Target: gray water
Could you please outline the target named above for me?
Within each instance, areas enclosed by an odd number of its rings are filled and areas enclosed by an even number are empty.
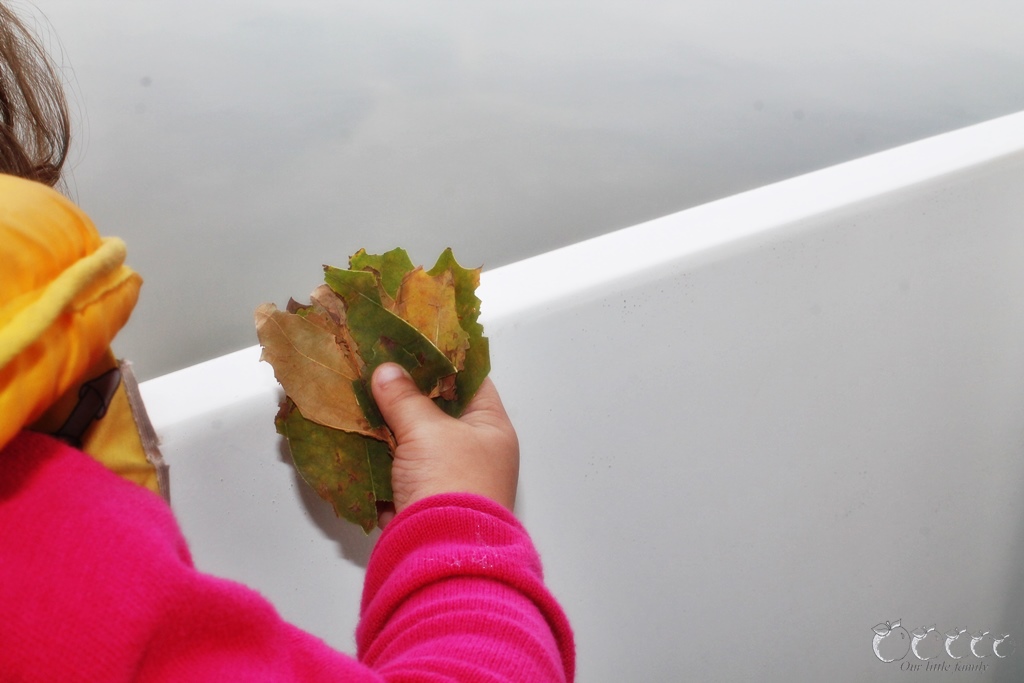
[[[651,218],[1024,108],[1024,6],[1017,0],[941,0],[609,2],[365,2],[314,0],[38,0],[39,26],[62,65],[75,103],[76,140],[68,179],[69,191],[106,234],[120,235],[129,242],[129,262],[146,277],[141,303],[114,348],[148,378],[256,343],[251,312],[260,302],[302,298],[319,282],[321,263],[342,265],[353,251],[406,247],[416,262],[429,263],[448,245],[465,265],[491,268]]]

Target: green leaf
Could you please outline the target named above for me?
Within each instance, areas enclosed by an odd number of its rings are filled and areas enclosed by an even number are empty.
[[[369,272],[344,270],[330,266],[324,266],[325,282],[343,301],[347,313],[353,304],[367,302],[381,306],[382,301],[375,276]]]
[[[387,445],[381,441],[354,433],[329,428],[305,418],[293,402],[286,399],[275,421],[277,431],[287,439],[294,464],[302,477],[321,497],[331,503],[337,515],[360,526],[369,534],[377,522],[377,501],[392,501],[391,478],[391,459]]]
[[[404,277],[415,268],[406,251],[401,248],[397,248],[380,255],[368,255],[365,250],[361,249],[349,259],[350,270],[371,272],[375,275],[382,289],[391,299],[395,299],[399,288]]]
[[[406,321],[382,307],[373,274],[343,270],[327,266],[325,270],[325,281],[344,301],[348,326],[365,366],[362,378],[367,384],[374,369],[384,362],[395,362],[404,367],[412,376],[420,390],[427,395],[438,395],[440,380],[456,373],[456,369],[441,351]]]

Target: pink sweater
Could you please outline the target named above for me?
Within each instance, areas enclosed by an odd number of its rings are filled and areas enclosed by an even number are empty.
[[[425,681],[568,681],[574,677],[574,645],[567,619],[543,583],[539,559],[524,529],[507,511],[486,499],[464,495],[438,496],[415,504],[394,519],[380,538],[368,566],[357,638],[359,662],[330,648],[324,642],[283,621],[266,599],[244,586],[197,572],[171,512],[159,497],[117,477],[85,455],[49,437],[23,432],[0,453],[0,680],[7,681]]]

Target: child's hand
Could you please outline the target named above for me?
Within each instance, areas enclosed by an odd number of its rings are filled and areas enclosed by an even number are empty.
[[[487,377],[459,420],[452,418],[420,392],[409,375],[399,365],[388,363],[377,368],[372,379],[372,389],[375,401],[397,441],[392,471],[395,513],[429,495],[452,492],[474,493],[488,497],[511,510],[514,505],[518,479],[519,453],[518,440],[493,383]],[[385,526],[395,514],[388,511],[380,514],[380,527]]]

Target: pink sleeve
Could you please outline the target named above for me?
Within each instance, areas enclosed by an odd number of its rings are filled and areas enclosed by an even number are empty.
[[[387,527],[373,553],[366,578],[361,619],[356,635],[360,659],[388,678],[420,681],[449,680],[458,671],[458,681],[569,681],[574,677],[574,648],[572,632],[562,611],[544,585],[540,561],[524,529],[508,511],[485,497],[451,494],[427,499],[408,508]]]
[[[448,663],[437,669],[459,680],[561,680],[572,677],[572,641],[562,613],[542,585],[536,557],[525,534],[512,519],[480,500],[440,500],[396,517],[376,548],[368,573],[363,622],[359,632],[365,665],[328,647],[324,642],[283,621],[265,598],[243,586],[196,572],[171,512],[157,496],[110,473],[88,457],[48,437],[23,432],[0,453],[0,606],[0,668],[6,681],[175,681],[208,680],[284,681],[431,681],[432,660],[427,651],[464,652],[466,659],[443,657]],[[496,574],[456,571],[438,572],[433,566],[450,558],[458,569],[485,555],[471,541],[480,538],[492,551],[484,563],[494,569],[525,561],[524,568],[501,570]],[[422,533],[433,515],[446,526],[446,533]],[[417,623],[421,617],[449,627],[430,632]]]

